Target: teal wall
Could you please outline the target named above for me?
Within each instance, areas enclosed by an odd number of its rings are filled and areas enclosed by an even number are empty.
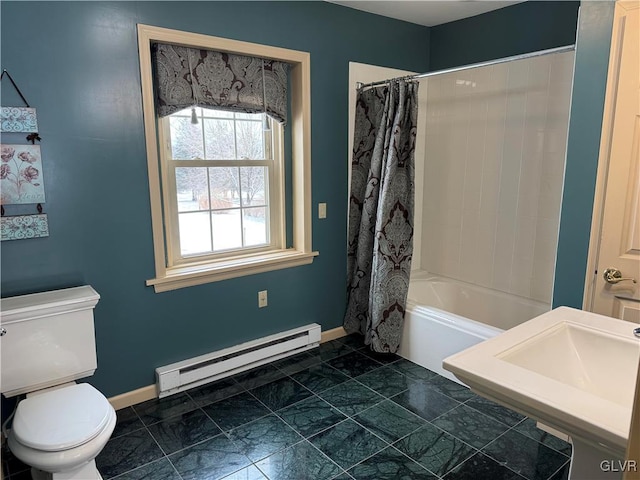
[[[597,169],[611,36],[613,21],[614,3],[606,1],[586,1],[581,4],[579,23],[568,144],[556,270],[553,306],[564,305],[582,309],[583,294]]]
[[[345,302],[348,61],[353,61],[415,71],[423,71],[572,43],[575,33],[575,2],[529,2],[490,13],[430,29],[320,2],[13,2],[0,2],[1,67],[10,71],[39,116],[51,237],[1,243],[2,296],[91,283],[102,296],[95,313],[99,369],[89,381],[109,396],[153,383],[155,367],[314,321],[329,329],[340,326]],[[149,199],[137,53],[136,22],[312,52],[312,203],[328,202],[328,219],[313,221],[313,248],[321,252],[312,265],[156,294],[143,283],[154,275]],[[577,306],[581,303],[613,6],[587,1],[583,6],[572,113],[554,303]],[[257,290],[269,289],[269,308],[257,309]],[[2,105],[20,104],[11,89],[3,84]],[[23,143],[23,136],[3,135],[3,142]]]
[[[1,2],[1,7],[1,67],[8,69],[38,114],[45,179],[50,238],[2,242],[2,296],[6,296],[90,283],[102,296],[95,312],[99,370],[89,381],[109,396],[154,383],[155,367],[315,321],[327,330],[341,325],[345,302],[346,238],[348,61],[354,61],[422,72],[428,68],[429,29],[322,2]],[[328,202],[328,219],[313,219],[313,248],[321,253],[311,265],[157,294],[144,281],[154,276],[154,266],[136,34],[137,22],[311,52],[312,122],[312,203]],[[2,105],[20,104],[6,83],[2,83]],[[269,290],[269,307],[257,309],[257,291]],[[24,142],[24,135],[4,135],[3,142]],[[19,211],[9,206],[8,215]]]
[[[525,2],[472,17],[444,24],[431,28],[430,59],[430,70],[435,70],[462,65],[534,51],[572,44],[575,42],[576,21],[579,1],[527,1]]]

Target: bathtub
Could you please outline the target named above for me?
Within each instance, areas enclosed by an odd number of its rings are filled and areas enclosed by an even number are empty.
[[[550,310],[550,305],[525,298],[446,278],[412,273],[408,295],[402,340],[398,354],[403,357],[455,381],[460,382],[450,373],[442,368],[443,359]]]

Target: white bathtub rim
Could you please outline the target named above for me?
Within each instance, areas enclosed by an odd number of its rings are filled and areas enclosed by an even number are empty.
[[[406,303],[405,324],[403,328],[403,336],[398,354],[403,357],[435,372],[457,383],[463,383],[450,372],[443,369],[442,364],[444,359],[471,346],[494,337],[504,332],[503,329],[430,305],[423,301],[408,297]],[[477,291],[489,293],[493,298],[505,296],[511,299],[516,296],[503,292],[441,276],[433,275],[423,271],[413,276],[413,281],[424,282],[444,282],[469,287]],[[531,300],[520,297],[526,302]]]
[[[523,296],[468,282],[454,278],[436,274],[423,270],[411,271],[410,283],[412,280],[421,282],[440,282],[457,284],[461,286],[469,288],[476,291],[486,292],[498,298],[502,298],[517,299],[518,301],[530,306],[536,306],[540,307],[544,306],[548,310],[552,309],[550,304],[528,297]],[[407,302],[415,303],[415,301],[407,297]]]
[[[426,305],[417,304],[412,301],[407,301],[407,314],[415,313],[423,316],[427,316],[432,320],[455,330],[469,334],[482,339],[489,339],[503,332],[502,329],[465,317],[434,307]]]

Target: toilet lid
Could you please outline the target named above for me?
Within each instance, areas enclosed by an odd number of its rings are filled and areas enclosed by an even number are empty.
[[[18,441],[25,446],[44,451],[57,451],[69,449],[85,443],[98,435],[109,421],[112,408],[108,401],[102,394],[89,384],[82,383],[36,395],[27,398],[19,403],[13,421],[13,434]]]

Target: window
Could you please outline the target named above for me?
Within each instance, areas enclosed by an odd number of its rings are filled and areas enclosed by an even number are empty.
[[[311,263],[317,252],[311,251],[309,61],[308,53],[153,27],[138,25],[140,58],[156,275],[146,282],[160,292],[250,274]],[[156,100],[152,61],[155,44],[162,44],[172,55],[189,53],[187,74],[167,74],[169,80],[187,78],[198,82],[198,74],[208,78],[212,72],[192,71],[202,67],[201,58],[210,53],[259,57],[264,74],[265,62],[286,62],[290,69],[290,109],[292,114],[285,128],[292,129],[292,159],[284,159],[284,127],[277,121],[268,119],[265,113],[241,111],[212,105],[193,107],[163,104],[164,99]],[[285,248],[286,205],[284,187],[284,161],[291,161],[294,173],[291,212],[293,219],[293,247]],[[194,98],[202,91],[200,87],[192,89]]]
[[[207,257],[215,258],[235,253],[264,251],[273,248],[281,248],[284,237],[282,230],[284,207],[281,197],[283,168],[282,146],[283,128],[275,121],[268,131],[263,130],[266,115],[228,112],[216,109],[196,108],[197,123],[192,122],[192,109],[182,110],[161,119],[165,150],[161,154],[167,173],[167,189],[170,214],[165,219],[167,234],[171,236],[171,264],[179,264]]]

